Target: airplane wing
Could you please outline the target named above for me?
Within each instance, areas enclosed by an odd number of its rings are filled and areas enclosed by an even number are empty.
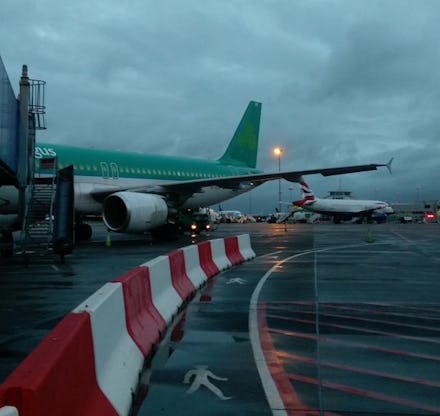
[[[260,173],[227,177],[199,179],[186,181],[175,181],[165,182],[159,185],[137,187],[131,188],[111,189],[101,190],[91,193],[96,200],[101,201],[107,196],[118,191],[125,191],[160,194],[164,195],[169,194],[180,195],[180,203],[195,193],[200,192],[203,187],[212,186],[229,189],[241,189],[243,185],[251,183],[255,186],[261,185],[265,182],[278,179],[284,179],[291,182],[299,182],[302,175],[320,174],[324,176],[328,176],[376,170],[380,167],[386,167],[391,171],[392,158],[387,164],[369,164],[317,169],[293,171],[288,171],[272,173]]]
[[[239,188],[241,183],[247,183],[252,182],[258,185],[271,180],[282,179],[292,182],[299,182],[302,175],[320,174],[324,176],[328,176],[359,172],[376,170],[380,167],[388,167],[388,164],[368,164],[366,165],[358,165],[341,167],[293,171],[288,171],[272,173],[261,173],[245,175],[217,178],[211,178],[199,180],[194,180],[181,182],[177,182],[167,185],[161,185],[166,188],[183,187],[187,187],[196,189],[206,186],[217,186],[230,189]]]

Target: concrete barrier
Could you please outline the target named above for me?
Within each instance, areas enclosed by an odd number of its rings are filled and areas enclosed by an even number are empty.
[[[199,256],[199,251],[197,245],[193,245],[182,248],[183,253],[185,261],[186,272],[188,276],[195,288],[200,288],[206,281],[208,277],[201,267],[201,262]]]
[[[149,272],[149,269],[145,267],[136,267],[113,281],[120,282],[123,290],[127,330],[133,339],[146,358],[150,356],[153,351],[155,345],[159,343],[166,329],[166,323],[164,319],[156,308],[153,303]]]
[[[141,265],[141,267],[146,267],[149,271],[152,294],[152,300],[154,305],[167,324],[171,323],[173,317],[177,312],[182,300],[172,283],[171,272],[168,256],[160,256],[152,260]]]
[[[186,272],[188,276],[195,288],[199,288],[207,281],[208,277],[200,265],[199,251],[197,245],[184,247],[183,246],[182,250],[185,261]]]
[[[97,415],[128,415],[145,360],[149,358],[182,305],[192,297],[195,291],[216,274],[234,265],[255,257],[248,235],[207,241],[172,252],[165,256],[160,256],[133,269],[103,286],[65,317],[0,386],[0,411],[0,416]]]
[[[226,254],[224,239],[214,239],[210,241],[213,261],[214,261],[220,271],[226,270],[232,266],[231,262],[228,258]]]
[[[0,416],[19,416],[18,410],[14,407],[10,406],[6,406],[1,408],[0,409]]]
[[[124,415],[129,413],[132,399],[138,383],[139,373],[144,361],[144,356],[128,332],[126,324],[124,298],[121,283],[110,282],[103,286],[75,309],[72,313],[81,313],[86,312],[90,315],[92,336],[97,380],[101,389],[118,413]]]
[[[233,265],[237,265],[243,263],[245,260],[244,256],[241,253],[239,249],[239,242],[237,237],[235,236],[231,236],[233,237],[228,237],[224,239],[224,243],[225,251],[227,257],[231,263]]]
[[[15,370],[0,387],[0,405],[11,405],[16,407],[19,411],[20,416],[37,416],[60,415],[72,416],[94,414],[117,415],[118,413],[98,386],[95,369],[95,361],[90,319],[90,314],[84,313],[69,313]]]
[[[213,256],[211,245],[211,241],[206,241],[198,244],[197,247],[198,248],[200,265],[202,269],[207,276],[208,279],[212,277],[220,272],[219,268],[214,261]]]
[[[181,249],[172,252],[168,254],[172,283],[175,289],[179,295],[181,299],[180,304],[184,301],[186,301],[191,298],[194,294],[196,290],[196,286],[192,282],[187,274],[184,253]]]
[[[238,236],[237,236],[239,251],[246,261],[250,260],[256,257],[256,255],[254,251],[251,246],[250,238],[249,234],[243,234]]]

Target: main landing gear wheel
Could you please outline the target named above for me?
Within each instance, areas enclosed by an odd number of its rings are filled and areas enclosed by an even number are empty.
[[[8,231],[6,231],[2,233],[0,240],[0,251],[1,257],[8,258],[9,258],[13,256],[13,251],[14,245],[13,236],[12,232]]]
[[[151,233],[153,240],[160,242],[169,242],[174,241],[178,239],[179,229],[178,225],[172,224],[166,224],[151,230]]]
[[[92,228],[89,224],[83,223],[77,223],[75,226],[75,237],[76,241],[88,241],[91,239],[93,231],[92,232]]]

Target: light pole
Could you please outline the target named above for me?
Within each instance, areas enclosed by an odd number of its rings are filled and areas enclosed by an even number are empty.
[[[284,151],[284,150],[282,147],[276,146],[273,151],[274,155],[278,157],[278,171],[280,174],[281,168],[281,157]],[[281,212],[281,196],[282,198],[281,191],[281,178],[279,178],[278,181],[278,204],[279,212]]]

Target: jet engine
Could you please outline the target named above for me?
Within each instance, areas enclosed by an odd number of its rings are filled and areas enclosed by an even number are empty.
[[[110,230],[115,232],[142,233],[167,223],[168,209],[166,202],[159,196],[154,194],[150,194],[122,191],[109,195],[105,200],[103,206],[103,220],[105,224]]]

